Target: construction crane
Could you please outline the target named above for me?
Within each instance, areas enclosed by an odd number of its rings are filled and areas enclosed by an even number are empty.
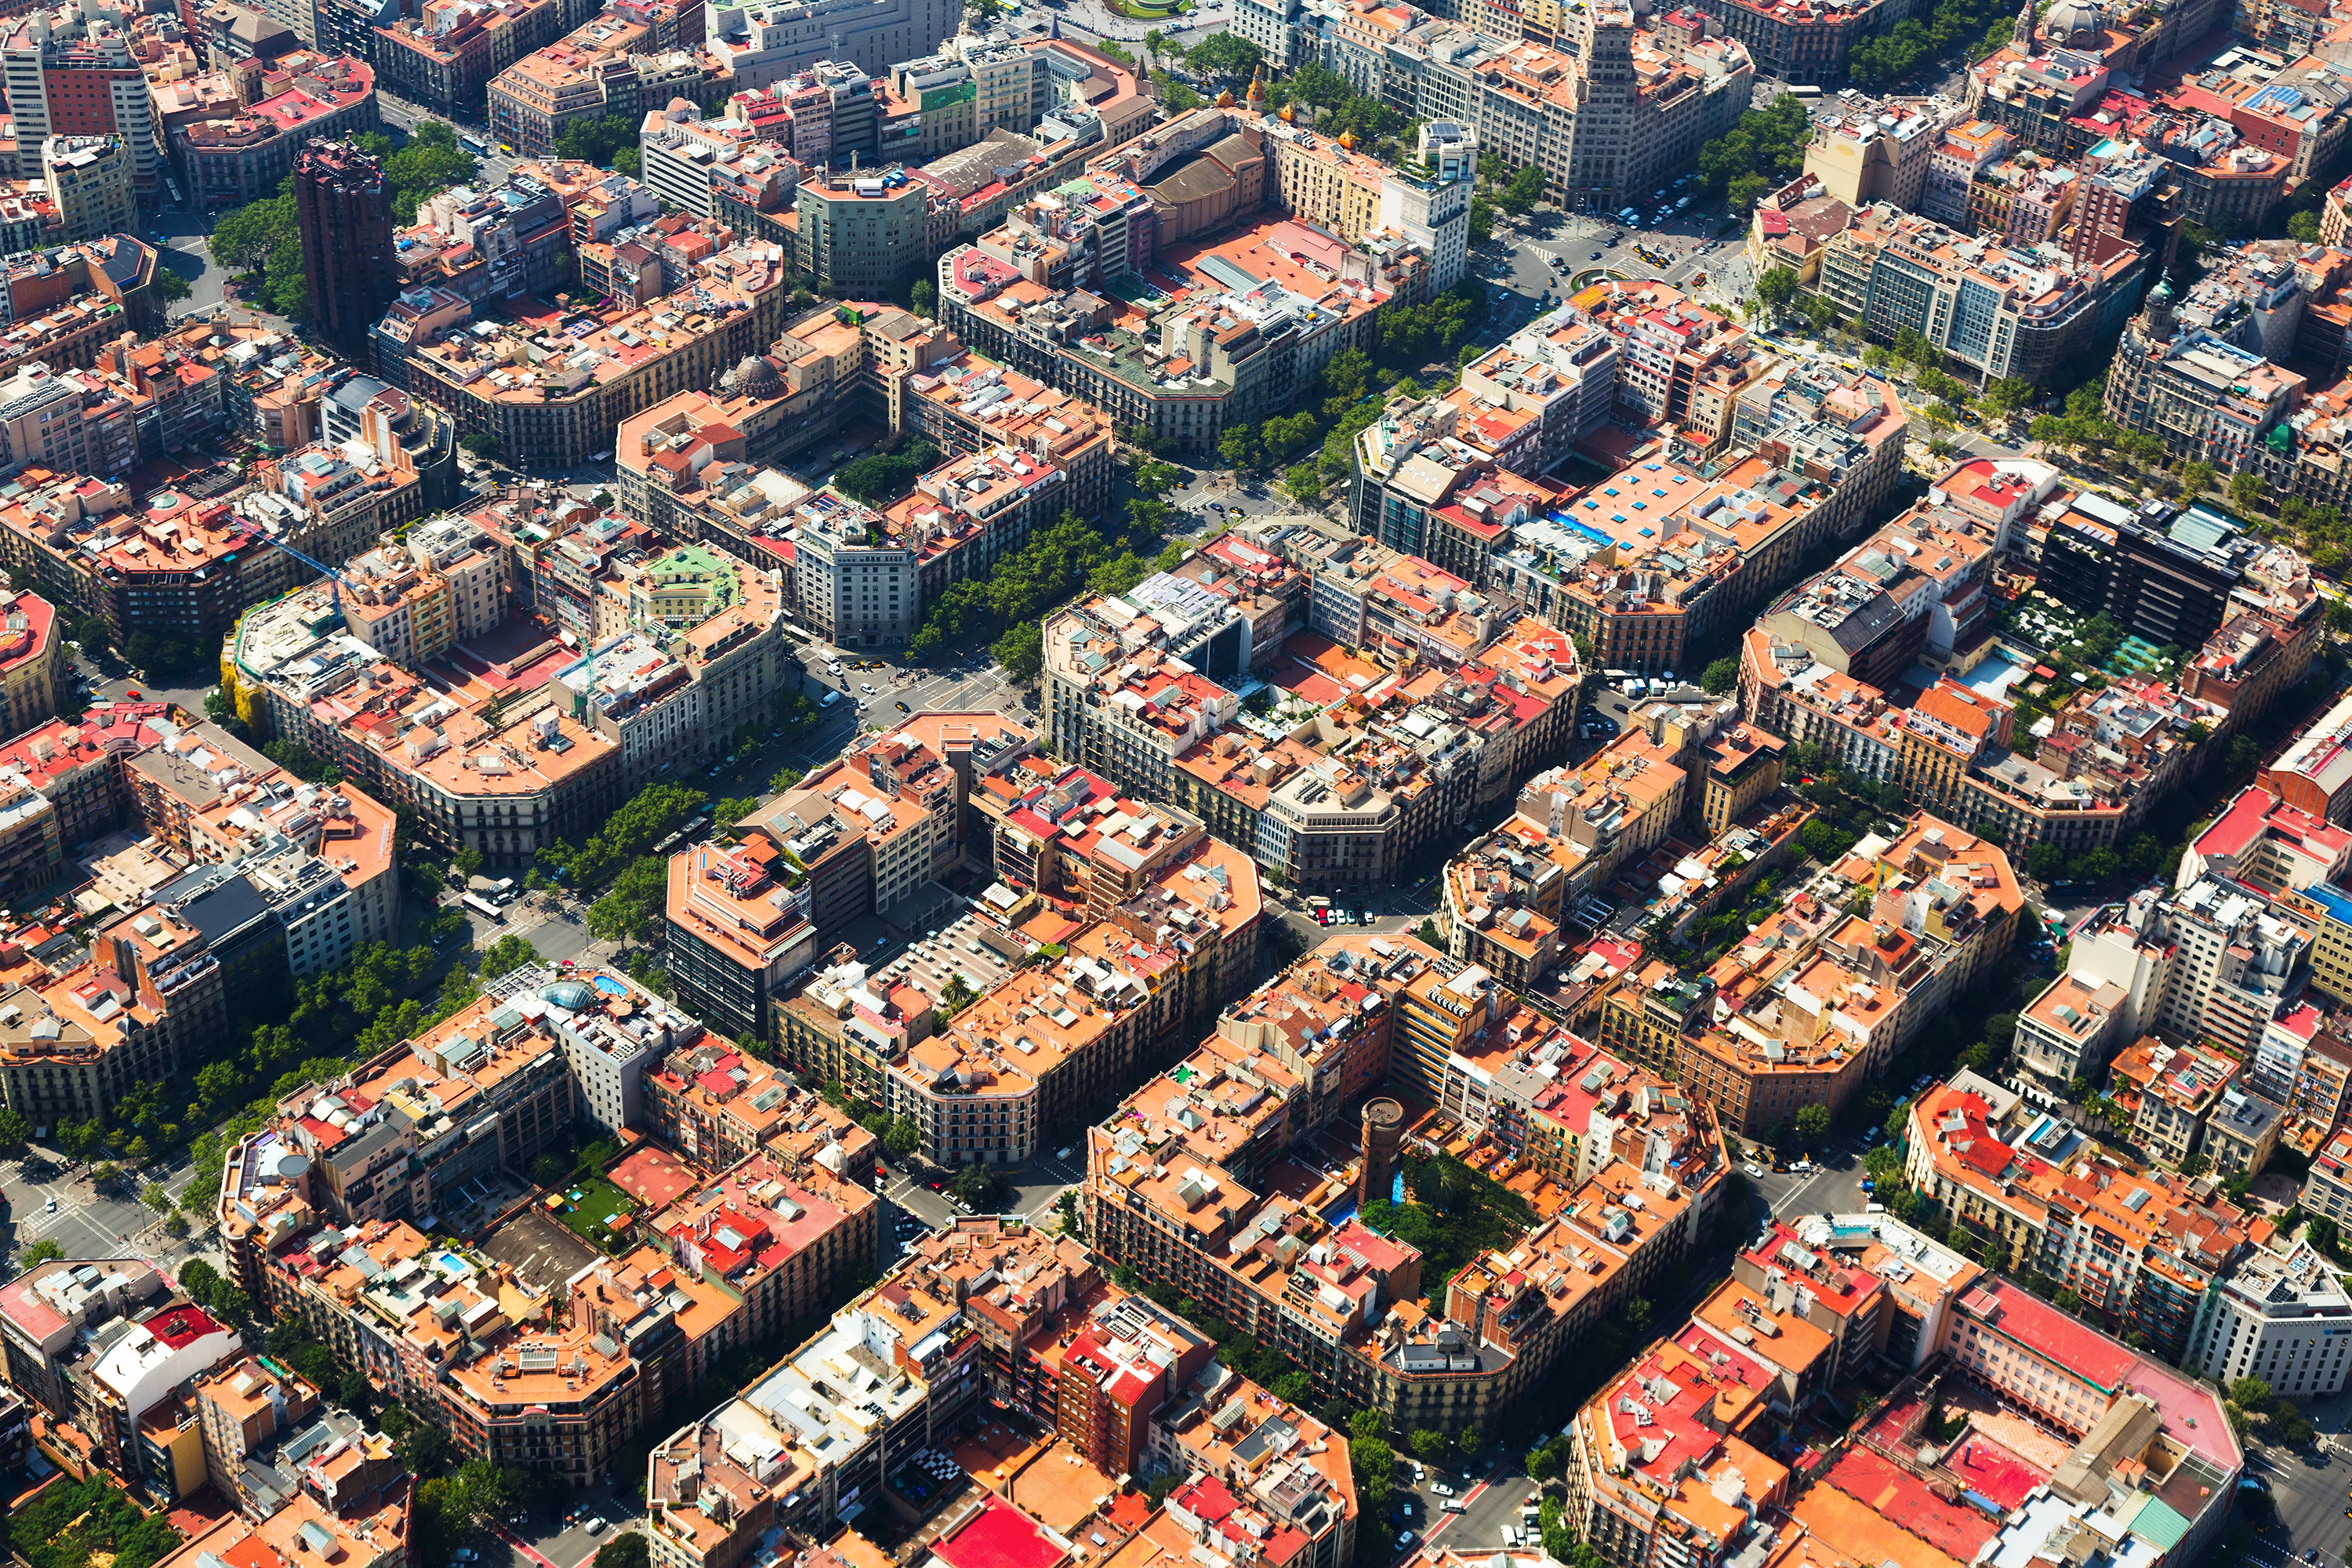
[[[263,534],[261,543],[275,545],[303,563],[322,574],[331,582],[331,592],[336,615],[341,617],[341,587],[345,584],[339,572],[297,549],[277,535]]]

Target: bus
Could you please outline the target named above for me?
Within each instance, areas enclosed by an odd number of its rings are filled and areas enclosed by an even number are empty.
[[[461,905],[494,924],[501,924],[504,921],[503,912],[499,907],[481,897],[470,892],[461,895]]]
[[[482,138],[468,133],[460,135],[461,145],[468,152],[478,157],[488,157],[490,150],[489,146]]]

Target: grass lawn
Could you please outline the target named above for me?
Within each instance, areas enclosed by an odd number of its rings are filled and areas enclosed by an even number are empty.
[[[1167,0],[1160,4],[1153,4],[1147,0],[1108,0],[1115,10],[1130,18],[1150,21],[1165,20],[1178,14],[1182,7],[1182,0]]]
[[[608,1222],[613,1216],[635,1215],[636,1205],[611,1182],[599,1177],[591,1177],[567,1184],[562,1190],[567,1203],[554,1211],[558,1218],[570,1229],[603,1248],[616,1233]],[[577,1203],[570,1201],[573,1194],[579,1194]]]

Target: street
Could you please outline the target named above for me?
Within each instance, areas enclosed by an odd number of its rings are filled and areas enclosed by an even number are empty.
[[[1522,1510],[1541,1493],[1508,1457],[1497,1455],[1484,1471],[1453,1471],[1435,1464],[1414,1466],[1419,1478],[1412,1485],[1396,1488],[1399,1505],[1411,1505],[1412,1512],[1400,1524],[1391,1520],[1387,1525],[1392,1535],[1403,1529],[1413,1529],[1421,1542],[1469,1555],[1515,1544],[1511,1531],[1523,1531]],[[1442,1484],[1454,1494],[1450,1500],[1431,1489]],[[1460,1511],[1447,1511],[1448,1502],[1459,1502]],[[1410,1449],[1399,1444],[1400,1458],[1406,1458]]]
[[[1108,0],[1066,0],[1061,7],[1061,33],[1082,42],[1107,37],[1129,44],[1142,44],[1148,32],[1158,30],[1171,47],[1171,52],[1198,45],[1202,39],[1227,27],[1228,0],[1209,0],[1189,15],[1160,19],[1139,19],[1116,13]],[[1150,61],[1139,61],[1148,67]]]
[[[173,1238],[165,1228],[162,1213],[137,1200],[137,1188],[148,1181],[158,1181],[174,1196],[197,1177],[184,1152],[124,1179],[102,1194],[96,1191],[87,1169],[76,1169],[62,1152],[36,1143],[21,1158],[0,1164],[0,1206],[5,1206],[7,1253],[13,1260],[39,1241],[54,1242],[68,1260],[142,1255],[171,1267],[205,1253],[210,1228],[200,1226],[193,1238]]]

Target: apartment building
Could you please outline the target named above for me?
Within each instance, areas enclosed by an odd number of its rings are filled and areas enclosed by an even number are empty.
[[[1646,1561],[1661,1538],[1675,1540],[1694,1561],[1712,1567],[1731,1558],[1758,1525],[1757,1512],[1788,1495],[1788,1469],[1736,1434],[1748,1427],[1748,1411],[1759,1408],[1779,1391],[1776,1381],[1743,1343],[1724,1344],[1718,1333],[1696,1322],[1678,1336],[1649,1346],[1629,1370],[1578,1411],[1569,1429],[1572,1444],[1565,1475],[1574,1528],[1612,1559]]]
[[[2168,449],[2189,460],[2210,463],[2221,472],[2236,473],[2248,466],[2253,446],[2303,398],[2304,378],[2273,363],[2258,352],[2200,329],[2184,329],[2175,321],[2173,290],[2159,282],[2119,343],[2105,397],[2109,416],[2128,429],[2157,437]]]
[[[803,1121],[816,1122],[806,1133],[792,1132],[700,1185],[650,1219],[653,1247],[669,1253],[678,1267],[740,1305],[735,1334],[743,1343],[772,1338],[835,1297],[843,1279],[857,1268],[872,1268],[882,1256],[881,1199],[850,1173],[850,1143],[839,1139],[836,1119],[812,1115],[803,1107]],[[824,1131],[836,1137],[805,1155],[796,1146]]]
[[[488,121],[493,136],[526,157],[551,157],[564,127],[577,121],[616,116],[638,123],[647,104],[663,107],[681,97],[706,109],[716,107],[736,86],[711,57],[692,49],[655,45],[651,26],[614,13],[593,17],[562,39],[530,53],[500,71],[487,86]]]
[[[780,253],[772,245],[740,244],[696,264],[691,277],[651,306],[567,310],[561,321],[505,323],[491,336],[469,330],[471,309],[461,305],[448,329],[407,348],[404,376],[411,393],[448,411],[462,431],[492,434],[509,461],[548,466],[583,464],[593,451],[609,448],[619,423],[692,383],[708,382],[775,339],[790,296]],[[563,350],[560,362],[544,363],[550,347]],[[526,375],[517,364],[539,365]]]
[[[2116,1055],[2109,1067],[2111,1096],[2130,1113],[2133,1139],[2143,1149],[2171,1168],[2179,1169],[2191,1154],[2202,1152],[2207,1121],[2239,1078],[2240,1062],[2193,1047],[2177,1049],[2151,1035]]]
[[[1419,1257],[1349,1223],[1327,1235],[1310,1220],[1316,1205],[1264,1192],[1265,1167],[1289,1142],[1379,1079],[1397,1048],[1435,1062],[1441,1079],[1449,1053],[1464,1051],[1486,1017],[1490,982],[1409,940],[1339,937],[1227,1018],[1181,1068],[1142,1086],[1113,1121],[1089,1131],[1088,1216],[1097,1245],[1107,1256],[1184,1291],[1243,1331],[1284,1346],[1318,1384],[1388,1411],[1391,1419],[1438,1427],[1480,1420],[1543,1373],[1580,1328],[1680,1252],[1720,1183],[1695,1131],[1661,1174],[1643,1174],[1614,1153],[1569,1191],[1551,1223],[1532,1232],[1513,1262],[1497,1254],[1476,1260],[1450,1284],[1444,1318],[1370,1325],[1364,1307],[1371,1297],[1403,1300],[1418,1292]],[[1335,1037],[1324,1026],[1342,1011],[1366,1021]],[[1466,1353],[1474,1334],[1500,1354],[1496,1360]],[[1376,993],[1387,1005],[1367,1013],[1360,999]],[[1626,1146],[1640,1147],[1645,1134],[1629,1129]],[[1284,1228],[1293,1246],[1268,1239]]]
[[[55,137],[112,136],[128,162],[131,188],[139,202],[161,200],[162,142],[157,134],[139,39],[129,16],[113,6],[87,12],[75,5],[31,10],[11,17],[0,40],[0,72],[5,72],[19,170],[39,170],[44,144]]]
[[[926,1239],[931,1258],[920,1254],[839,1311],[823,1330],[718,1409],[655,1444],[649,1463],[647,1496],[654,1557],[667,1568],[714,1568],[741,1560],[781,1508],[820,1529],[856,1507],[860,1496],[917,1451],[944,1443],[983,1387],[982,1336],[944,1331],[963,1319],[970,1272],[933,1267],[948,1252],[995,1247],[993,1235],[1013,1222],[971,1222]],[[744,1507],[705,1508],[711,1496],[733,1497]],[[1010,1510],[992,1498],[983,1508]]]
[[[173,168],[185,183],[192,202],[206,210],[225,210],[270,197],[292,168],[296,152],[312,137],[333,141],[380,128],[373,69],[363,58],[299,51],[270,62],[254,100],[231,100],[234,113],[188,119],[164,127]]]
[[[1905,330],[1919,332],[1950,359],[1985,375],[2046,383],[2105,331],[2121,325],[2121,312],[2134,298],[2146,258],[2137,247],[2123,247],[2097,260],[2020,249],[1984,235],[1969,239],[1928,218],[1876,208],[1826,243],[1821,262],[1820,291],[1843,313],[1864,319],[1873,334],[1889,338]],[[1970,308],[1958,308],[1964,293]]]
[[[239,1333],[188,1302],[173,1279],[142,1259],[60,1259],[36,1265],[0,1288],[0,1336],[9,1384],[55,1421],[73,1424],[90,1443],[94,1460],[164,1504],[177,1500],[178,1490],[170,1458],[144,1442],[142,1430],[151,1414],[178,1389],[240,1354]]]
[[[399,16],[373,28],[372,61],[382,81],[405,98],[446,116],[457,117],[480,111],[489,83],[509,67],[581,26],[595,14],[585,0],[504,0],[447,18]]]

